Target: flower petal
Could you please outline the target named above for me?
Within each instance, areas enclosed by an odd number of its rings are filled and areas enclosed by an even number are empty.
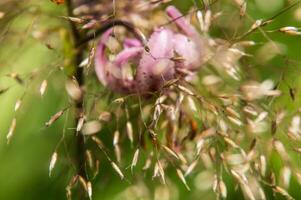
[[[137,83],[137,90],[141,93],[157,90],[164,84],[164,81],[172,79],[174,76],[174,62],[170,60],[174,55],[173,33],[167,29],[162,28],[155,31],[151,36],[148,42],[147,46],[149,47],[149,51],[143,53],[142,58],[139,65],[137,69],[137,73],[136,77]]]
[[[133,59],[133,62],[138,64],[138,62],[141,57],[141,53],[144,49],[140,47],[136,47],[126,48],[118,54],[116,56],[114,60],[110,62],[106,59],[105,50],[106,46],[105,45],[106,40],[108,39],[112,32],[112,30],[109,30],[103,35],[99,44],[97,48],[95,60],[95,67],[96,73],[99,79],[103,85],[114,91],[124,93],[130,93],[134,92],[134,81],[132,77],[129,73],[126,73],[126,67],[129,66],[129,61]]]
[[[124,40],[124,46],[125,48],[136,47],[141,47],[142,45],[141,43],[138,39],[126,38]]]
[[[166,10],[166,11],[169,16],[184,33],[188,36],[192,36],[197,34],[197,32],[193,26],[189,24],[189,23],[185,18],[181,12],[174,6],[168,6]]]
[[[194,41],[189,39],[189,38],[182,34],[176,34],[174,37],[175,52],[181,56],[184,60],[182,67],[193,70],[197,68],[202,64],[201,61],[201,51],[200,46],[197,45]]]
[[[105,66],[107,63],[108,62],[105,55],[105,47],[106,49],[105,43],[108,39],[112,33],[112,31],[114,30],[110,29],[103,34],[96,50],[95,59],[95,70],[98,77],[102,84],[105,86],[107,85],[107,82],[105,74],[106,74],[105,70]]]

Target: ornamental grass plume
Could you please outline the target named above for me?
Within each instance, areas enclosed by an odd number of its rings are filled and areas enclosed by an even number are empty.
[[[266,19],[253,19],[248,13],[247,1],[237,0],[226,3],[218,1],[195,1],[188,11],[182,12],[173,1],[159,0],[146,1],[142,0],[122,1],[111,1],[67,0],[63,1],[52,1],[67,9],[67,14],[59,17],[58,34],[54,30],[43,29],[39,30],[37,25],[32,28],[32,38],[44,44],[50,38],[45,47],[59,55],[50,72],[45,69],[31,72],[28,79],[16,72],[10,72],[5,76],[26,87],[24,94],[16,101],[15,110],[16,115],[22,109],[24,97],[31,85],[37,85],[36,90],[43,101],[47,97],[48,87],[53,87],[49,76],[55,72],[65,77],[53,82],[61,93],[63,84],[66,103],[45,120],[42,130],[52,127],[67,115],[60,140],[49,157],[49,176],[55,176],[57,166],[69,163],[68,170],[73,174],[65,188],[68,199],[91,199],[95,196],[98,183],[115,175],[130,184],[116,195],[116,199],[181,199],[179,181],[189,192],[189,198],[199,198],[199,191],[214,191],[208,199],[225,199],[233,198],[235,192],[250,200],[263,200],[281,196],[286,199],[295,199],[289,190],[293,177],[301,182],[301,168],[294,156],[299,155],[301,151],[298,145],[301,138],[301,121],[299,108],[289,109],[280,103],[282,98],[297,102],[296,90],[290,86],[288,92],[283,89],[288,84],[285,80],[285,71],[277,76],[268,75],[260,76],[261,69],[255,67],[267,64],[274,58],[283,58],[285,54],[285,45],[272,40],[270,34],[278,34],[289,37],[298,37],[301,30],[288,24],[272,29],[268,28],[284,14],[291,11],[299,2],[291,3],[279,12]],[[7,134],[7,142],[12,143],[19,123],[19,117],[14,116]],[[253,34],[262,33],[268,41],[257,41]],[[61,147],[67,147],[71,146],[74,152],[65,154]],[[277,159],[279,169],[273,168],[273,159]],[[156,184],[150,187],[148,182],[149,178]],[[290,65],[290,59],[284,58],[286,65]],[[53,46],[49,43],[53,40],[58,42]],[[73,124],[71,129],[66,128],[67,124]],[[61,47],[59,43],[57,37],[61,37]],[[40,13],[39,9],[30,12]],[[73,132],[71,136],[65,133]],[[1,92],[5,93],[5,87]]]

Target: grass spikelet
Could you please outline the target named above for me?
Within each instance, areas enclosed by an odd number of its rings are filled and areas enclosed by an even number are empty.
[[[285,147],[282,142],[278,140],[274,140],[273,142],[273,146],[275,149],[279,154],[284,161],[288,161],[290,159],[288,154],[285,148]]]
[[[134,154],[131,165],[131,171],[133,172],[134,167],[136,166],[138,161],[139,155],[139,149],[137,149]]]
[[[54,152],[51,157],[50,163],[49,166],[49,177],[51,177],[52,172],[56,164],[58,156],[57,152]]]
[[[93,156],[91,150],[86,150],[85,153],[86,160],[88,164],[88,165],[92,170],[94,166],[94,161]]]
[[[194,96],[194,93],[189,89],[182,85],[177,85],[178,88],[183,92],[189,95]]]
[[[290,168],[288,166],[284,166],[281,170],[280,172],[281,184],[282,184],[284,188],[288,188],[289,186],[292,173]]]
[[[87,122],[83,125],[82,131],[81,131],[83,135],[93,135],[99,132],[102,128],[102,126],[100,122],[96,120],[91,121]]]
[[[121,152],[120,145],[116,144],[115,146],[114,144],[114,150],[117,162],[120,163],[121,161]]]
[[[225,199],[227,198],[227,188],[225,184],[222,180],[219,180],[218,183],[218,189],[220,193],[222,198]]]
[[[128,121],[126,124],[126,131],[128,138],[132,144],[134,141],[133,130],[132,123]]]
[[[79,183],[80,183],[85,192],[89,192],[88,191],[87,181],[85,180],[86,179],[81,176],[78,176]]]
[[[14,72],[13,72],[8,75],[8,76],[15,80],[15,81],[21,85],[25,84],[24,83],[24,81],[20,76],[20,75]]]
[[[274,191],[280,194],[288,200],[294,200],[294,198],[290,195],[289,194],[286,190],[281,187],[277,186],[276,185],[273,189]]]
[[[198,10],[200,11],[197,11],[197,17],[198,21],[201,31],[204,31],[204,26],[205,28],[203,15],[202,11]]]
[[[81,24],[85,22],[85,20],[80,18],[75,17],[71,17],[61,16],[61,18],[68,20],[72,21],[70,22],[74,22],[80,24]]]
[[[113,101],[114,103],[121,104],[125,102],[124,98],[118,98]]]
[[[45,123],[46,127],[49,127],[50,126],[56,121],[64,114],[64,110],[60,110],[62,111],[59,111],[51,117],[49,121]]]
[[[111,164],[113,168],[117,173],[120,177],[122,181],[124,178],[124,176],[122,172],[118,166],[115,162],[111,162]]]
[[[152,162],[152,152],[146,160],[144,165],[142,169],[144,170],[148,170],[151,166]]]
[[[185,177],[189,175],[194,169],[198,163],[198,160],[196,160],[192,162],[188,167],[185,173]]]
[[[164,145],[162,146],[165,151],[170,155],[176,159],[179,160],[179,158],[177,154],[175,153],[177,152],[175,152],[166,146]]]
[[[120,134],[118,130],[117,130],[114,132],[113,143],[114,146],[118,144],[119,142],[119,140]]]
[[[98,118],[100,121],[108,122],[111,121],[112,116],[110,112],[101,112]]]
[[[72,81],[71,79],[66,81],[65,87],[68,94],[71,98],[72,99],[76,101],[78,101],[82,98],[83,94],[82,90],[81,89],[79,86],[78,82],[73,77]]]
[[[92,200],[92,184],[89,180],[87,183],[87,191],[89,199]]]
[[[79,114],[81,115],[77,123],[76,132],[80,132],[81,131],[84,124],[85,118],[83,113]]]
[[[267,164],[266,159],[264,155],[260,155],[259,169],[260,169],[261,176],[265,177],[266,175],[267,168]]]
[[[43,96],[44,95],[47,88],[48,84],[47,80],[43,80],[40,86],[39,91],[41,96]]]
[[[158,166],[158,171],[161,178],[163,184],[166,184],[165,175],[164,170],[160,161],[158,160],[156,164],[157,168]]]
[[[184,176],[184,175],[180,169],[176,169],[177,173],[178,176],[185,186],[188,191],[190,191],[190,189],[188,185]]]
[[[247,1],[243,1],[241,5],[240,6],[240,16],[243,17],[245,16],[247,8]]]
[[[11,123],[8,133],[6,137],[7,141],[7,144],[9,144],[12,137],[14,133],[16,126],[16,118],[14,118]]]
[[[15,104],[14,111],[16,112],[20,107],[22,103],[22,100],[20,99],[18,99]]]
[[[287,27],[283,27],[279,29],[280,32],[290,35],[296,36],[301,35],[300,29],[295,27],[289,26]]]

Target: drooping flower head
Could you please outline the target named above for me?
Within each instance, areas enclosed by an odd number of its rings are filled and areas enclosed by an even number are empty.
[[[124,93],[138,93],[142,94],[158,90],[163,86],[165,82],[178,76],[177,69],[182,69],[190,71],[194,71],[200,67],[202,63],[202,44],[200,36],[196,30],[182,15],[174,6],[169,6],[166,10],[171,19],[175,22],[181,33],[176,32],[164,27],[162,27],[155,29],[149,38],[146,45],[148,50],[144,47],[142,43],[135,39],[126,38],[124,41],[124,48],[121,52],[117,54],[113,60],[108,60],[105,53],[106,47],[106,42],[112,34],[113,30],[111,29],[106,32],[101,38],[98,46],[95,60],[96,74],[104,86],[114,91]],[[136,73],[133,77],[127,70],[131,65],[135,65],[136,69]],[[178,61],[174,58],[179,55],[183,60]]]

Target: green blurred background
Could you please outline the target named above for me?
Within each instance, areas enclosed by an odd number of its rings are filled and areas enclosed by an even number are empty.
[[[5,2],[10,2],[5,0],[0,5],[0,10],[6,14],[0,21],[0,90],[10,88],[0,96],[0,199],[14,200],[65,199],[65,188],[73,174],[73,170],[69,170],[65,160],[59,157],[58,162],[50,179],[48,169],[51,156],[62,135],[65,124],[67,139],[72,137],[73,130],[68,128],[73,127],[71,113],[67,112],[51,127],[45,129],[44,124],[53,114],[69,105],[64,85],[60,84],[66,77],[59,69],[64,59],[61,41],[69,24],[57,16],[66,15],[64,6],[58,6],[47,0],[15,1],[12,6],[5,6]],[[173,172],[167,172],[170,177],[168,188],[159,184],[158,180],[152,181],[149,174],[134,175],[129,182],[121,180],[105,161],[100,166],[100,175],[93,182],[93,199],[135,199],[135,195],[141,197],[136,199],[216,199],[211,188],[203,190],[199,183],[193,177],[202,177],[196,173],[187,179],[192,191],[188,192]],[[299,76],[301,69],[301,37],[284,35],[278,32],[267,33],[268,37],[281,45],[283,51],[278,55],[265,59],[273,49],[262,49],[262,44],[251,48],[248,53],[255,55],[254,59],[242,69],[253,68],[256,73],[251,75],[260,80],[270,78],[276,81],[284,77],[284,83],[280,86],[284,94],[277,103],[286,106],[292,112],[301,106],[298,92],[294,101],[290,98],[289,89],[294,88],[297,92],[301,87]],[[240,20],[237,9],[232,1],[223,0],[216,3],[214,9],[222,11],[227,17],[223,18],[217,22],[220,29],[215,29],[211,32],[216,36],[224,38],[231,37],[231,31],[235,22]],[[247,11],[250,19],[266,19],[274,15],[288,5],[289,1],[281,0],[250,0]],[[298,5],[275,19],[275,21],[264,30],[272,30],[285,26],[294,26],[299,27],[301,23],[301,5]],[[21,85],[6,75],[16,71],[22,78],[26,78],[35,68],[39,75],[27,84]],[[241,192],[233,187],[230,177],[226,182],[228,187],[228,199],[243,199]],[[295,199],[301,199],[301,186],[293,177],[289,191]],[[11,144],[7,145],[6,138],[11,122],[15,116],[17,120],[17,126]],[[195,2],[191,0],[174,0],[173,3],[186,12]],[[248,37],[258,43],[265,44],[267,40],[261,33],[257,32]],[[33,32],[39,35],[41,30],[46,31],[53,28],[49,37],[38,40],[32,37]],[[48,79],[48,86],[44,97],[39,96],[39,86],[43,79]],[[239,26],[238,34],[245,31],[251,25],[251,20],[246,20],[245,26]],[[14,112],[15,102],[22,97],[22,105],[18,111]],[[273,168],[279,171],[279,163],[276,159],[270,161]],[[63,154],[68,150],[68,146],[59,151]],[[197,5],[201,5],[201,1],[196,1]],[[300,162],[300,158],[296,157],[296,162]],[[271,194],[268,199],[275,199]],[[132,176],[128,169],[126,174]],[[49,45],[54,48],[50,50]]]

